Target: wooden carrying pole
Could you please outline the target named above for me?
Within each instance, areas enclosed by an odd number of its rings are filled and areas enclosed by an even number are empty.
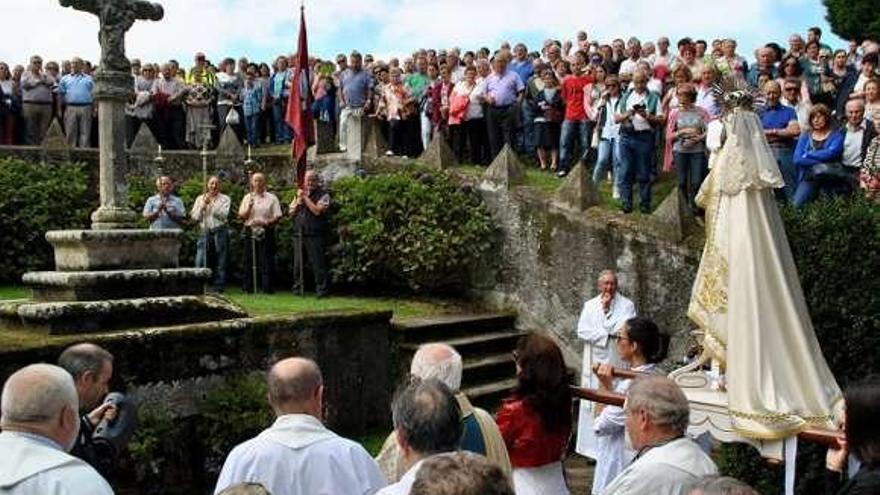
[[[609,391],[588,388],[572,387],[572,392],[574,397],[598,403],[622,407],[625,400],[625,396],[621,394]],[[807,428],[798,434],[799,440],[812,443],[817,443],[827,447],[838,448],[838,440],[844,440],[845,436],[842,432],[816,428]],[[646,374],[623,369],[613,368],[612,375],[617,378],[630,379],[637,378]],[[593,368],[594,373],[598,369],[598,365],[594,365]]]

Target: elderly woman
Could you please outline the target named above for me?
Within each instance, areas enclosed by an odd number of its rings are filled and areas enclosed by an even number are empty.
[[[624,433],[625,413],[621,406],[604,406],[596,418],[593,427],[597,438],[599,454],[593,481],[592,493],[599,494],[631,461],[631,453],[626,452]],[[664,360],[668,351],[669,337],[660,331],[657,325],[648,318],[635,317],[628,320],[619,332],[616,342],[617,352],[621,360],[629,365],[632,371],[650,374],[659,373],[658,364]],[[612,374],[613,369],[610,364],[602,364],[597,371],[601,389],[625,395],[631,383],[629,379],[614,380]]]
[[[196,149],[211,145],[211,139],[210,129],[212,125],[211,104],[214,90],[205,82],[204,70],[198,67],[193,69],[191,80],[187,86],[185,99],[186,105],[186,141],[189,146]]]
[[[827,195],[833,195],[849,192],[849,174],[844,171],[841,162],[844,146],[844,133],[834,126],[830,111],[826,105],[818,104],[812,108],[809,117],[810,129],[801,134],[794,152],[793,162],[797,170],[797,179],[798,183],[793,200],[795,207],[801,207],[814,200],[820,192]]]
[[[15,145],[16,125],[17,116],[20,112],[20,98],[17,94],[18,90],[17,86],[14,82],[8,65],[4,62],[0,62],[0,145]]]
[[[880,416],[880,376],[873,375],[845,390],[844,399],[846,407],[846,416],[842,426],[845,432],[845,441],[840,441],[837,449],[829,449],[826,459],[826,488],[825,493],[843,495],[872,494],[880,493],[880,428],[877,421]],[[844,485],[843,480],[848,463],[849,453],[861,464],[858,470]]]
[[[880,202],[880,135],[873,137],[868,147],[862,162],[862,166],[859,175],[859,184],[868,199],[875,202]],[[875,129],[880,134],[880,115],[873,116]]]
[[[520,339],[514,352],[517,374],[517,385],[512,395],[504,400],[496,415],[496,421],[507,448],[513,470],[512,478],[516,495],[565,495],[569,493],[564,477],[562,464],[567,448],[572,422],[572,397],[570,389],[570,378],[560,349],[549,337],[532,333]]]
[[[736,52],[737,44],[735,40],[729,38],[722,41],[721,46],[721,56],[717,57],[715,61],[715,66],[723,76],[731,75],[739,79],[744,80],[748,69],[747,63],[743,57],[739,56]]]
[[[260,287],[265,294],[274,292],[272,284],[275,256],[275,225],[282,217],[280,202],[276,196],[266,190],[266,177],[261,173],[254,173],[250,181],[250,192],[243,197],[238,212],[239,218],[244,221],[245,229],[244,237],[245,243],[244,249],[245,261],[244,292],[251,292]]]
[[[400,69],[395,68],[390,70],[390,81],[382,87],[382,99],[380,104],[383,109],[388,122],[389,130],[389,149],[386,154],[391,155],[403,156],[408,155],[406,139],[406,130],[404,123],[416,109],[414,102],[409,91],[402,81]]]
[[[559,150],[561,131],[561,125],[564,115],[564,106],[559,85],[551,69],[544,69],[541,75],[543,82],[543,87],[537,94],[535,98],[534,120],[537,134],[537,154],[541,169],[557,170],[559,158]],[[548,164],[548,154],[551,162]]]
[[[683,83],[676,88],[679,108],[672,110],[668,117],[666,132],[666,148],[671,152],[677,173],[679,193],[694,214],[699,213],[694,199],[707,173],[706,146],[706,135],[709,122],[711,118],[705,110],[695,105],[695,101],[697,93],[695,87],[689,83]]]

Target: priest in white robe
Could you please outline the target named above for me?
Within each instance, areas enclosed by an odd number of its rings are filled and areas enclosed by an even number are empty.
[[[113,491],[107,482],[87,463],[66,453],[74,444],[79,430],[78,399],[72,377],[63,368],[46,364],[34,364],[21,369],[10,376],[3,386],[0,425],[0,447],[4,460],[0,464],[0,495],[112,495]]]
[[[237,446],[228,456],[220,474],[215,493],[239,482],[257,482],[262,484],[274,495],[336,495],[340,494],[361,495],[373,494],[387,484],[375,462],[360,444],[339,436],[325,427],[321,421],[323,385],[320,370],[313,361],[301,358],[290,358],[279,362],[270,370],[268,378],[269,401],[277,417],[275,423],[256,437]]]
[[[579,338],[585,340],[582,369],[581,386],[596,389],[599,385],[597,378],[592,371],[593,364],[610,364],[615,367],[627,367],[617,355],[615,346],[611,337],[616,337],[626,321],[636,315],[635,305],[631,300],[619,293],[617,274],[611,269],[600,272],[598,280],[599,295],[585,302],[578,322],[577,333]],[[601,455],[601,450],[594,431],[595,403],[581,399],[576,450],[579,454],[596,459]]]

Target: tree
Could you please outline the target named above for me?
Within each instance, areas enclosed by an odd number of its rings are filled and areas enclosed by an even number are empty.
[[[859,42],[868,39],[880,41],[880,0],[822,0],[828,11],[826,18],[835,34],[846,40],[855,40]]]

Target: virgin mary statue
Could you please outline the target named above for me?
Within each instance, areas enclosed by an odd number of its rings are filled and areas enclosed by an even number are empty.
[[[730,415],[734,428],[747,438],[775,440],[795,435],[808,426],[834,428],[833,415],[841,396],[840,390],[821,352],[810,318],[782,221],[773,196],[773,189],[782,187],[784,183],[776,162],[765,139],[759,118],[751,109],[751,97],[741,92],[727,97],[730,109],[723,118],[727,139],[697,197],[697,202],[706,212],[706,242],[688,310],[688,317],[702,329],[704,357],[714,359],[724,370]]]

